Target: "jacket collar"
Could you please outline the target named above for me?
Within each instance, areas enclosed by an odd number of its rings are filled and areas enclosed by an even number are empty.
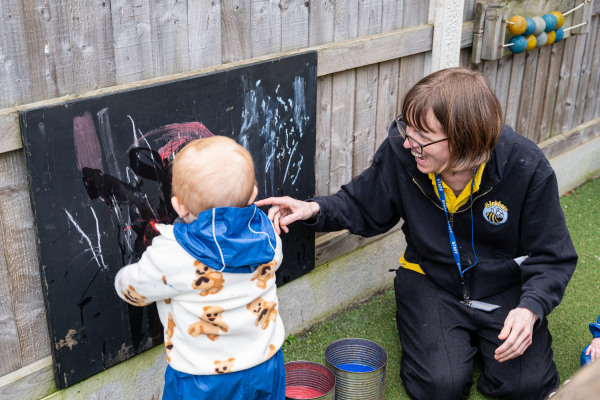
[[[177,241],[189,254],[209,267],[219,271],[230,272],[252,272],[257,266],[272,261],[275,256],[276,238],[273,226],[264,212],[253,205],[245,208],[226,207],[210,209],[201,213],[196,221],[189,224],[179,223],[174,225],[174,234]]]

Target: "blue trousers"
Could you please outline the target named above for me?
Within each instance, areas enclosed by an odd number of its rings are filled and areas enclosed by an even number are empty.
[[[268,360],[252,368],[246,370],[223,374],[213,375],[193,375],[176,371],[168,365],[165,374],[165,383],[162,400],[213,400],[217,399],[238,400],[285,400],[285,374],[282,350],[280,349],[275,355]]]

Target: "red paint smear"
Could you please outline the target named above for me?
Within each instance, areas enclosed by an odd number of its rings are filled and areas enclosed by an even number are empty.
[[[294,399],[313,399],[317,397],[323,396],[325,393],[317,389],[310,387],[297,385],[299,386],[286,386],[285,396]]]
[[[80,171],[85,167],[87,167],[103,171],[102,164],[102,155],[99,141],[96,134],[96,131],[92,116],[90,112],[86,112],[81,116],[75,117],[73,120],[73,130],[74,142],[77,158],[77,166]]]
[[[184,144],[195,139],[203,138],[207,137],[214,136],[202,123],[195,122],[177,123],[169,124],[158,128],[147,133],[133,143],[128,150],[138,146],[141,141],[146,140],[152,140],[160,146],[159,153],[163,161],[167,158]]]
[[[159,235],[160,234],[157,228],[156,227],[156,223],[160,223],[162,221],[156,220],[151,220],[146,224],[143,236],[144,245],[147,247],[151,245],[153,238]]]
[[[158,150],[158,152],[161,157],[163,161],[167,158],[184,144],[189,141],[187,138],[175,138],[177,139],[173,139],[166,145],[162,147]]]

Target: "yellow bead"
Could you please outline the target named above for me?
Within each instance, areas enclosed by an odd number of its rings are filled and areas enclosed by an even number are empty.
[[[557,19],[557,25],[555,29],[557,29],[561,27],[564,23],[564,17],[562,13],[557,11],[552,12],[550,14],[554,15]]]
[[[537,41],[535,35],[531,35],[526,38],[527,40],[527,44],[526,51],[528,51],[536,47]]]
[[[512,35],[520,35],[525,31],[527,27],[527,23],[524,17],[520,16],[516,16],[512,17],[508,22],[507,26],[509,31]]]
[[[548,46],[554,43],[554,42],[556,38],[556,34],[554,30],[547,33],[547,41],[545,45]]]

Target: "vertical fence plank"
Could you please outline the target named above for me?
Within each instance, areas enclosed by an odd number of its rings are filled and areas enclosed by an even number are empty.
[[[533,94],[535,86],[535,79],[537,68],[537,63],[539,56],[539,49],[536,48],[525,53],[525,65],[523,77],[523,83],[521,88],[519,106],[517,124],[515,128],[522,135],[531,138],[531,134],[528,129],[529,127],[529,117],[531,114],[533,105]]]
[[[20,351],[22,365],[28,365],[45,357],[50,354],[50,343],[46,321],[46,314],[43,299],[38,258],[36,245],[37,241],[28,187],[24,156],[21,150],[0,154],[0,216],[2,223],[2,237],[8,269],[10,287],[20,347],[12,351]]]
[[[187,1],[175,0],[150,2],[151,18],[152,47],[154,76],[162,76],[187,71],[189,68],[188,45],[188,18]]]
[[[506,113],[508,100],[511,95],[509,91],[510,85],[510,77],[512,66],[513,56],[506,56],[499,59],[497,69],[496,80],[494,84],[495,90],[496,95],[499,101],[503,114],[504,116]]]
[[[111,3],[107,1],[99,1],[89,0],[91,4],[89,9],[93,16],[94,26],[94,40],[97,56],[97,87],[101,88],[116,85],[116,74],[112,18]]]
[[[28,48],[31,69],[34,101],[52,98],[74,93],[74,73],[68,21],[66,0],[58,0],[51,2],[24,2],[24,10],[25,22],[28,38]]]
[[[393,119],[399,114],[398,109],[398,80],[400,59],[383,62],[379,64],[379,72],[377,94],[377,104],[375,130],[375,149],[377,149],[385,139],[388,133],[388,128]],[[383,0],[382,7],[382,32],[388,32],[402,28],[403,20],[403,14],[404,0]]]
[[[355,82],[355,70],[348,70],[333,74],[332,99],[331,138],[330,174],[329,193],[335,193],[346,183],[352,178],[353,167],[352,166],[354,122]]]
[[[379,69],[379,73],[377,95],[377,104],[375,130],[375,149],[378,148],[388,135],[388,128],[395,117],[399,114],[398,109],[398,88],[399,60],[391,60],[380,64]]]
[[[382,0],[382,32],[387,32],[399,29],[401,29],[403,25],[404,5],[405,0]]]
[[[375,151],[375,134],[377,110],[379,67],[377,63],[369,66],[358,68],[356,74],[356,100],[354,118],[354,133],[353,160],[353,176],[358,175],[370,165]]]
[[[404,1],[403,20],[403,27],[408,28],[426,24],[428,23],[429,9],[430,1]]]
[[[281,50],[286,51],[300,49],[308,46],[309,40],[309,1],[281,0],[280,4],[281,12]]]
[[[533,92],[532,97],[532,105],[529,117],[529,124],[527,128],[529,138],[537,143],[540,139],[540,126],[542,119],[544,102],[549,99],[546,96],[546,90],[550,61],[551,51],[550,47],[545,46],[540,48],[539,52]]]
[[[575,111],[573,121],[573,125],[578,125],[584,122],[584,113],[586,105],[588,89],[592,81],[591,73],[593,66],[592,64],[594,55],[595,35],[598,29],[599,18],[592,18],[590,29],[586,35],[586,41],[577,95],[575,105]]]
[[[223,62],[226,63],[251,58],[252,54],[251,41],[250,43],[251,34],[250,23],[251,9],[247,1],[241,0],[233,0],[222,2],[221,8],[222,14],[222,40]]]
[[[357,35],[358,37],[376,34],[382,32],[382,9],[383,3],[379,0],[359,0],[358,4],[357,25]]]
[[[221,2],[217,1],[193,0],[188,0],[188,32],[189,68],[193,70],[221,64],[223,58],[222,49]]]
[[[330,175],[332,120],[333,75],[326,75],[328,76],[319,77],[317,87],[316,143],[315,162],[316,182],[316,195],[329,195]],[[334,35],[333,27],[334,25],[334,7],[333,3],[326,0],[314,0],[310,2],[309,11],[309,45],[313,46],[332,42]]]
[[[356,77],[356,70],[348,70],[333,74],[332,99],[330,175],[329,192],[336,193],[342,185],[348,182],[352,177],[353,168],[352,164],[353,146],[355,99]],[[335,41],[339,41],[356,38],[358,30],[358,4],[352,0],[341,0],[335,2],[333,32]]]
[[[110,3],[104,2],[70,0],[68,8],[69,24],[72,51],[73,55],[73,66],[75,81],[75,92],[79,93],[103,87],[114,85],[115,81],[114,56],[112,41],[112,28],[110,16]]]
[[[424,76],[425,55],[423,53],[405,57],[403,57],[400,61],[398,84],[398,109],[401,110],[404,98],[409,90]]]
[[[328,0],[311,0],[309,8],[309,46],[315,46],[332,42],[334,38],[333,28],[334,24],[335,14],[334,4]]]
[[[357,37],[358,29],[358,4],[353,0],[339,0],[335,2],[334,13],[334,39],[336,42],[354,38]]]
[[[116,76],[116,80],[118,84],[133,82],[154,77],[153,65],[151,25],[149,0],[112,0],[111,5],[111,10],[113,30]]]
[[[518,118],[521,90],[523,83],[523,78],[525,66],[525,52],[511,56],[513,57],[511,69],[511,74],[509,90],[509,98],[508,98],[506,110],[504,118],[506,124],[510,125],[511,127],[516,128],[517,118]]]
[[[570,76],[575,47],[575,38],[569,38],[564,41],[564,51],[560,69],[558,87],[552,122],[549,132],[551,137],[561,134],[563,131],[563,124],[566,107],[566,101],[570,80]]]
[[[252,0],[250,17],[251,25],[251,45],[253,57],[261,56],[280,52],[281,48],[281,33],[282,29],[281,18],[281,11],[279,7],[279,2],[268,0]]]
[[[467,0],[464,2],[463,17],[463,21],[469,21],[473,19],[473,14],[475,6],[475,5],[478,0]]]
[[[22,104],[32,101],[32,85],[30,64],[27,43],[28,35],[25,29],[23,3],[19,1],[2,1],[0,4],[0,109],[15,104]]]
[[[595,42],[593,53],[593,57],[591,74],[591,78],[588,86],[584,116],[585,121],[591,120],[600,115],[600,101],[598,98],[598,93],[600,89],[600,16],[593,17],[598,21],[596,31],[594,32]],[[593,33],[591,32],[587,34]]]
[[[379,64],[367,65],[356,70],[356,95],[354,118],[353,172],[352,176],[358,175],[370,165],[375,151],[375,134],[377,110],[377,95],[379,72]],[[358,36],[372,35],[381,32],[382,26],[382,3],[378,0],[360,0],[358,14]]]
[[[558,93],[558,85],[564,50],[564,41],[552,45],[551,48],[550,63],[545,91],[546,93],[543,105],[542,114],[539,131],[539,143],[549,138],[551,125]]]
[[[573,57],[571,60],[571,70],[565,108],[565,112],[562,127],[562,132],[569,130],[575,126],[573,122],[577,99],[577,95],[583,60],[584,57],[585,43],[587,35],[576,35],[569,40],[576,42],[575,43],[575,48]]]
[[[463,48],[460,50],[459,61],[459,65],[467,68],[471,67],[471,49],[469,48]]]
[[[16,323],[16,317],[13,309],[12,298],[10,291],[10,277],[8,271],[8,264],[5,257],[6,252],[3,234],[0,237],[0,339],[0,376],[3,376],[22,367],[21,358],[21,353],[14,350],[20,348],[19,339]],[[0,188],[0,203],[5,202],[4,195],[11,188]],[[4,231],[2,225],[2,221],[0,218],[0,232]]]
[[[487,79],[490,84],[491,85],[495,85],[498,67],[499,60],[490,60],[488,61],[484,61],[483,64],[482,72],[483,74]]]
[[[328,75],[323,77],[318,77],[317,92],[316,143],[315,158],[315,187],[316,195],[321,196],[329,195],[330,174],[331,140],[332,112],[331,108],[332,102],[332,97],[333,75]]]

